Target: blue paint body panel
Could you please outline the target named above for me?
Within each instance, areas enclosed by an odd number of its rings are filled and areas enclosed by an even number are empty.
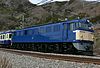
[[[11,44],[11,40],[2,40],[4,41],[0,41],[1,46],[2,44],[5,45],[10,45]]]
[[[36,32],[36,33],[33,33],[32,35],[28,35],[28,34],[27,35],[22,35],[22,36],[13,36],[13,39],[12,39],[13,42],[64,42],[64,38],[66,38],[64,36],[66,36],[67,35],[67,32],[66,32],[66,35],[64,35],[65,33],[63,33],[64,32],[64,30],[63,30],[63,23],[65,23],[65,22],[62,22],[62,23],[52,24],[48,26],[49,25],[41,26],[41,27],[33,27],[28,29],[25,29],[20,31],[18,30],[18,31],[16,31],[16,33],[21,32],[24,33],[25,30],[27,31],[31,29],[34,32],[35,31],[35,29],[38,29]],[[46,28],[50,27],[51,29],[50,32],[49,31],[42,33],[39,31],[40,30],[40,28],[45,28],[44,31],[46,31]],[[53,30],[55,28],[56,25],[59,26],[59,28],[57,27],[57,29]],[[58,30],[56,31],[56,30]],[[65,31],[66,31],[66,30]]]
[[[76,36],[74,32],[69,29],[70,28],[69,24],[73,22],[75,23],[79,22],[88,24],[89,26],[89,22],[86,21],[88,20],[83,20],[85,19],[81,20],[74,20],[62,22],[57,23],[53,23],[39,26],[35,26],[27,28],[20,30],[16,30],[14,33],[12,40],[13,43],[27,43],[34,42],[32,43],[37,42],[50,42],[48,43],[53,42],[73,42],[71,43],[76,42],[77,42],[79,41],[75,40],[76,37],[74,36]],[[92,32],[94,30],[88,30],[80,28],[78,29],[83,30],[84,30]]]

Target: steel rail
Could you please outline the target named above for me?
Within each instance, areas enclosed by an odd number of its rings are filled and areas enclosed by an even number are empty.
[[[0,51],[14,53],[15,54],[22,55],[26,55],[34,57],[42,58],[49,59],[59,60],[68,61],[82,63],[88,63],[100,65],[100,57],[90,56],[74,55],[62,54],[46,53],[36,52],[30,51],[26,51],[18,50],[10,49],[0,48]]]

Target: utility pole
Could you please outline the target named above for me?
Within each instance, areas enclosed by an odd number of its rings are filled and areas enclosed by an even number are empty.
[[[20,28],[24,28],[25,26],[25,13],[23,13],[20,17],[20,25],[21,23]]]
[[[83,7],[84,10],[84,2],[86,1],[82,0],[83,5],[82,3]]]

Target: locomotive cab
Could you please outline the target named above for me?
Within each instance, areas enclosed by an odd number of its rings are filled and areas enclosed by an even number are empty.
[[[93,51],[92,53],[93,49],[93,41],[94,37],[93,32],[95,32],[91,29],[90,29],[92,25],[90,24],[91,23],[86,20],[80,20],[75,22],[70,23],[69,27],[70,25],[70,30],[74,35],[73,40],[73,44],[76,49],[80,52],[86,52],[89,54],[91,53],[92,56]],[[88,52],[89,52],[90,53],[88,53]],[[85,53],[85,54],[86,54],[87,53]]]

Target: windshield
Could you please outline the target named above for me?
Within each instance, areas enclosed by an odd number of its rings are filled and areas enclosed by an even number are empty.
[[[70,22],[70,30],[75,30],[80,28],[83,29],[89,29],[89,28],[88,24],[84,23],[77,22],[77,23],[72,22],[71,24]]]

